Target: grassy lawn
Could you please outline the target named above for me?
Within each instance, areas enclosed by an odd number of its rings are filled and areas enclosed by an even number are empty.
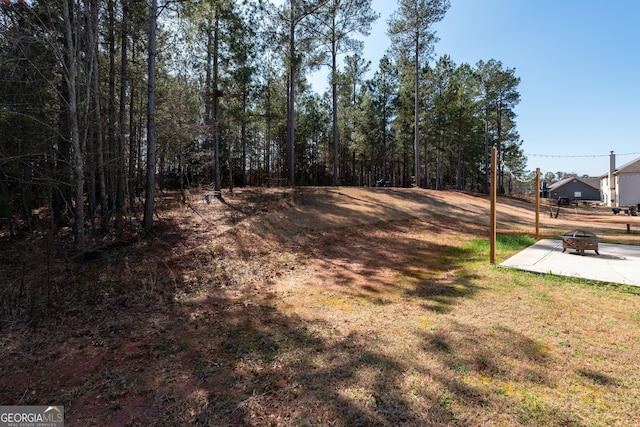
[[[293,345],[292,353],[285,356],[287,372],[298,372],[286,381],[285,389],[299,392],[296,399],[305,409],[289,422],[305,425],[323,424],[350,425],[628,425],[640,423],[640,376],[637,369],[640,332],[638,289],[505,270],[488,264],[488,241],[474,239],[454,245],[435,245],[417,235],[413,251],[405,254],[406,262],[393,279],[376,283],[374,277],[365,287],[302,286],[277,304],[287,316],[297,318],[308,335],[308,346]],[[499,241],[498,256],[504,258],[534,242],[528,238],[502,236]],[[265,409],[275,403],[265,396]]]

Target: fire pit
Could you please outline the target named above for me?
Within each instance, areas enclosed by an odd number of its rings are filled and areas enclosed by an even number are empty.
[[[567,249],[573,249],[583,255],[585,250],[594,250],[599,256],[598,245],[599,237],[593,233],[585,230],[576,229],[565,233],[562,235],[563,243],[563,253]]]

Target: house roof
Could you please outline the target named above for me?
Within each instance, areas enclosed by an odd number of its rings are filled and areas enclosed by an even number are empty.
[[[613,175],[624,174],[640,174],[640,158],[637,158],[616,168]],[[609,173],[608,172],[600,176],[600,178],[607,178]]]
[[[548,188],[550,191],[561,187],[568,183],[572,182],[572,181],[576,180],[599,191],[600,189],[600,182],[599,178],[595,177],[589,177],[583,178],[575,176],[571,176],[563,179],[555,183],[551,184]]]
[[[640,158],[631,161],[617,168],[616,167],[615,173],[619,174],[622,173],[640,173]]]

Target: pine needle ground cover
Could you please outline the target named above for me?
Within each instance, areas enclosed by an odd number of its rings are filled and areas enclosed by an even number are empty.
[[[160,206],[155,236],[129,233],[97,245],[94,251],[79,258],[65,253],[64,246],[32,238],[2,243],[2,266],[7,281],[1,292],[0,401],[6,404],[65,404],[67,425],[337,426],[528,425],[622,426],[640,424],[640,354],[640,291],[635,288],[506,270],[489,264],[487,234],[488,202],[483,198],[457,193],[383,189],[304,189],[300,190],[244,190],[227,196],[227,204],[201,204],[201,195],[192,195],[186,207],[169,196]],[[521,201],[500,201],[498,257],[503,260],[530,244],[531,206]],[[597,232],[608,240],[632,243],[637,236],[619,234],[619,227],[599,224]],[[556,236],[574,220],[544,219],[543,234]]]

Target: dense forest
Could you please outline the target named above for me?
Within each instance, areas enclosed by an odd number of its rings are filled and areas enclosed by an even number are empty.
[[[387,23],[392,47],[377,65],[362,56],[363,41],[379,16],[368,0],[287,0],[277,5],[263,0],[1,0],[0,9],[0,220],[18,216],[25,229],[32,230],[36,210],[54,231],[71,225],[77,248],[82,249],[88,232],[119,231],[130,218],[141,218],[144,229],[152,230],[155,191],[205,188],[219,196],[222,189],[239,186],[380,185],[488,192],[489,150],[496,146],[499,157],[499,189],[510,193],[513,177],[524,175],[525,160],[516,126],[514,108],[520,100],[516,72],[495,59],[478,60],[477,64],[455,64],[448,54],[435,58],[433,46],[438,41],[434,25],[445,17],[450,0],[399,0],[397,9]],[[306,78],[315,70],[327,70],[328,92],[317,94]]]

